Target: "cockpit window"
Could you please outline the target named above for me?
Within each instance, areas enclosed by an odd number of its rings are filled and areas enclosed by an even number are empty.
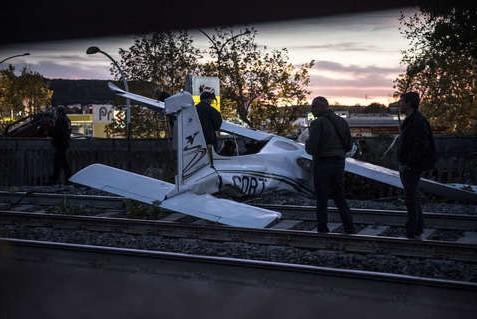
[[[221,137],[218,142],[219,144],[218,150],[219,148],[218,154],[225,156],[234,156],[254,154],[258,153],[265,145],[268,141],[258,141],[241,136],[231,135],[233,134],[223,134],[221,131]]]

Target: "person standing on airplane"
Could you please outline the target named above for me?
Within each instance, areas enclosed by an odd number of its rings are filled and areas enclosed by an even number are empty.
[[[207,145],[211,145],[217,152],[217,134],[222,124],[222,119],[221,115],[211,104],[215,97],[214,93],[205,91],[200,94],[200,102],[196,106],[197,111],[202,128],[205,139]]]
[[[339,210],[340,216],[343,224],[344,232],[350,234],[355,233],[351,214],[344,195],[344,178],[345,156],[346,152],[350,151],[352,147],[351,133],[347,122],[342,118],[334,113],[329,107],[328,101],[323,97],[319,96],[314,99],[312,103],[312,112],[316,119],[310,123],[309,136],[305,143],[306,152],[313,156],[313,173],[317,204],[317,220],[318,224],[317,231],[325,233],[329,231],[327,224],[328,219],[327,212],[327,208],[328,198],[331,197],[334,201]]]

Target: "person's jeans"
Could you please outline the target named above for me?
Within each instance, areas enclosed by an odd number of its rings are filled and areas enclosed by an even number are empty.
[[[328,219],[327,208],[328,198],[332,198],[339,211],[345,232],[351,233],[354,232],[352,217],[344,195],[344,174],[345,158],[331,157],[329,158],[319,158],[314,164],[314,181],[317,203],[317,211],[318,231],[327,232],[328,230],[327,225]]]
[[[59,147],[55,147],[54,156],[53,174],[51,178],[51,182],[55,182],[59,181],[60,176],[60,172],[62,169],[64,173],[64,177],[66,181],[66,183],[71,175],[71,171],[69,166],[67,160],[66,156],[67,148]]]
[[[400,178],[403,185],[405,202],[408,214],[408,219],[406,225],[406,230],[408,237],[413,237],[413,236],[422,234],[423,230],[423,217],[422,210],[419,199],[418,190],[418,185],[421,174],[421,172],[412,169],[408,167],[400,167]]]

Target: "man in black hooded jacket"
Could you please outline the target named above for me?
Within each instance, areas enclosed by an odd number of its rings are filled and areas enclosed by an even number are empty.
[[[52,133],[52,144],[54,148],[54,157],[53,174],[50,179],[50,183],[55,183],[59,181],[60,175],[60,171],[63,170],[65,179],[67,181],[71,175],[71,171],[69,166],[67,160],[66,154],[69,147],[70,138],[71,130],[71,123],[69,119],[66,115],[65,111],[63,107],[58,107],[57,112],[56,118]]]
[[[401,132],[399,138],[397,157],[399,164],[399,169],[401,181],[403,185],[405,201],[408,213],[408,219],[406,225],[406,234],[408,238],[414,238],[421,235],[423,231],[423,217],[418,195],[418,185],[420,177],[423,171],[433,168],[436,160],[436,149],[432,131],[428,122],[418,109],[420,100],[418,94],[414,92],[409,92],[401,95],[400,104],[400,111],[407,115],[401,126]]]
[[[215,99],[215,95],[210,92],[202,92],[200,96],[200,103],[197,104],[196,107],[198,115],[202,128],[205,139],[207,145],[212,145],[217,152],[217,137],[216,135],[220,128],[222,123],[222,118],[220,113],[214,108],[211,105],[212,100]]]

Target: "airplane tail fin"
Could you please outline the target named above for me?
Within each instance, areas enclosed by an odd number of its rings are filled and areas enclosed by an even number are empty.
[[[177,149],[177,169],[176,186],[180,189],[181,186],[187,184],[192,176],[202,170],[209,168],[210,172],[205,172],[205,175],[209,175],[214,171],[211,167],[211,160],[208,155],[207,146],[198,115],[191,95],[187,92],[181,92],[170,97],[165,100],[165,107],[166,113],[174,117],[173,134],[175,141],[175,145]]]

